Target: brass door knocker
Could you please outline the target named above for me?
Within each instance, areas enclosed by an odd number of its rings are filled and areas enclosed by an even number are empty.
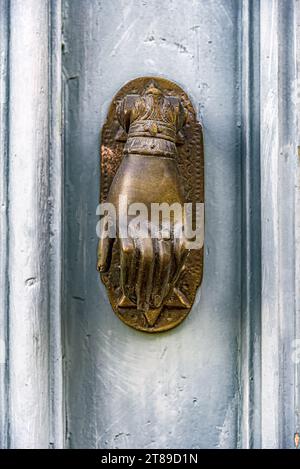
[[[204,193],[204,162],[202,128],[197,121],[195,110],[186,93],[176,84],[166,79],[143,77],[131,81],[121,88],[111,103],[106,122],[103,127],[101,145],[101,188],[99,213],[102,217],[99,223],[98,268],[107,290],[112,307],[120,319],[133,328],[149,332],[165,331],[181,323],[189,312],[194,301],[197,289],[201,282],[203,269]]]

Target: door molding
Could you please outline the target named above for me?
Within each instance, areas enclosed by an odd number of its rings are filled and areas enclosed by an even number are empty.
[[[292,359],[294,341],[299,330],[299,198],[299,160],[297,154],[299,127],[297,116],[297,82],[299,67],[299,1],[265,0],[252,2],[245,0],[242,4],[242,62],[241,66],[242,86],[242,114],[244,118],[242,126],[243,184],[243,253],[244,263],[242,275],[241,359],[240,366],[241,399],[240,434],[239,445],[244,448],[258,447],[269,448],[292,448],[294,432],[299,431],[299,369]]]
[[[4,46],[1,57],[1,135],[3,143],[1,149],[1,257],[3,261],[1,269],[1,308],[0,312],[1,340],[5,345],[0,366],[0,435],[2,447],[23,448],[63,447],[63,409],[61,326],[60,317],[61,303],[62,221],[62,182],[63,178],[61,143],[61,1],[29,0],[25,3],[21,0],[4,0],[1,4],[1,42]]]
[[[0,256],[1,260],[0,265],[0,447],[3,448],[7,447],[8,425],[8,417],[7,413],[8,401],[8,334],[7,328],[8,314],[8,254],[7,250],[8,244],[8,209],[7,205],[8,195],[8,58],[9,36],[8,7],[8,0],[0,2],[0,41],[1,45],[0,64],[0,189],[1,206],[0,219]]]
[[[241,316],[240,353],[239,371],[240,381],[239,430],[238,446],[242,448],[260,447],[261,442],[260,421],[261,410],[260,395],[260,343],[259,339],[261,332],[260,316],[261,308],[261,229],[260,170],[260,65],[258,61],[260,54],[260,0],[243,0],[241,4],[240,17],[241,30],[240,49],[241,113],[242,117],[241,128],[242,198],[241,214],[242,218],[242,268]]]
[[[299,56],[299,1],[285,2],[281,0],[269,2],[265,0],[261,2],[261,24],[260,69],[261,89],[260,93],[261,177],[262,300],[261,311],[261,422],[262,446],[269,448],[284,448],[293,447],[294,432],[299,431],[299,389],[297,385],[297,374],[299,369],[292,359],[294,341],[299,333],[299,296],[300,292],[299,275],[299,174],[299,158],[297,154],[297,147],[299,131],[297,119],[297,48]]]

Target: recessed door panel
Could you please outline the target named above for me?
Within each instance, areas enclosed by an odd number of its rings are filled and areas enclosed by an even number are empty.
[[[238,352],[241,302],[241,185],[239,53],[239,9],[241,1],[177,1],[95,1],[82,1],[64,1],[64,51],[65,111],[65,183],[64,206],[65,237],[64,260],[64,327],[65,331],[67,435],[69,446],[77,448],[178,448],[236,447],[239,402],[238,385]],[[139,76],[159,76],[177,82],[188,94],[203,126],[205,161],[205,241],[203,281],[190,314],[183,323],[171,331],[153,335],[134,330],[121,322],[114,314],[96,269],[97,223],[96,209],[99,198],[99,156],[100,134],[112,97],[128,81]]]

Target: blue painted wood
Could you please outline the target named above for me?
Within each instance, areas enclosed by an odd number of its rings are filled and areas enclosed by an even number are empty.
[[[0,448],[23,448],[62,447],[64,439],[62,381],[62,353],[60,328],[61,280],[62,191],[61,128],[61,1],[30,0],[23,2],[19,0],[4,1],[0,1],[0,160],[0,282]]]
[[[241,307],[241,171],[240,128],[241,124],[239,58],[239,1],[188,1],[178,2],[138,1],[125,2],[64,1],[64,64],[66,89],[65,112],[65,263],[64,321],[66,334],[67,386],[67,438],[69,447],[223,447],[237,446],[239,396],[238,355]],[[112,97],[123,83],[134,77],[147,74],[164,76],[176,81],[189,93],[204,124],[206,165],[206,247],[203,285],[189,318],[176,330],[156,336],[149,336],[129,329],[114,316],[95,270],[96,236],[96,208],[99,191],[99,132]]]
[[[49,366],[48,266],[49,258],[49,227],[48,223],[49,185],[48,173],[50,169],[48,156],[49,132],[49,81],[48,77],[49,57],[48,41],[49,37],[48,1],[30,0],[26,4],[19,0],[13,0],[9,2],[10,19],[9,24],[10,37],[9,64],[9,84],[8,207],[9,234],[8,251],[8,353],[9,361],[8,384],[9,445],[14,448],[47,447],[49,443],[49,388],[48,384]]]
[[[9,21],[8,0],[0,2],[0,42],[1,46],[0,65],[0,205],[1,209],[0,214],[0,316],[0,448],[7,448],[8,440],[8,346],[8,330],[7,326],[8,320],[8,233],[8,148],[8,91],[9,87],[8,76],[8,70],[9,64],[8,60],[9,50]]]
[[[299,158],[299,115],[298,96],[300,17],[299,0],[244,0],[188,1],[179,2],[63,0],[63,26],[60,1],[28,0],[3,0],[0,4],[0,124],[1,196],[0,239],[0,447],[193,447],[294,447],[293,434],[299,430],[299,311],[299,231],[300,227]],[[99,131],[113,95],[122,84],[135,76],[147,74],[166,76],[182,85],[192,98],[204,125],[206,158],[206,245],[204,282],[190,317],[176,330],[152,337],[129,329],[114,316],[95,269],[97,239],[95,231],[99,173]],[[61,312],[65,333],[61,334]]]
[[[260,402],[261,392],[261,345],[260,340],[261,330],[261,228],[260,171],[260,63],[258,59],[260,52],[260,1],[247,0],[242,2],[241,13],[241,22],[243,26],[241,30],[241,79],[241,112],[242,116],[241,135],[242,175],[242,266],[241,270],[242,286],[241,321],[240,348],[240,375],[241,401],[239,409],[240,426],[239,431],[239,447],[246,448],[261,447],[261,406]]]
[[[294,433],[299,430],[299,389],[297,385],[299,367],[293,358],[296,339],[299,335],[299,278],[297,270],[299,227],[298,219],[299,207],[299,159],[297,155],[297,144],[299,137],[297,118],[297,80],[296,25],[299,20],[299,2],[269,1],[264,0],[261,4],[261,179],[262,227],[262,332],[261,337],[262,389],[261,393],[262,411],[261,415],[262,429],[262,446],[270,448],[294,448]]]

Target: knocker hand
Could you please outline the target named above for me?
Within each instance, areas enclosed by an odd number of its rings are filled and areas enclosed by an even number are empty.
[[[101,153],[101,198],[113,215],[105,221],[106,213],[102,203],[99,210],[104,217],[100,222],[97,268],[107,289],[111,304],[118,317],[126,324],[136,329],[148,332],[158,332],[170,329],[181,323],[190,310],[202,277],[203,253],[198,227],[197,203],[203,201],[203,150],[202,131],[192,104],[185,92],[177,85],[163,78],[151,79],[143,77],[130,82],[120,90],[112,102],[102,134]],[[187,254],[194,249],[192,256]],[[120,200],[127,200],[120,205]]]
[[[184,262],[188,252],[186,248],[181,224],[174,224],[169,228],[160,227],[146,220],[140,221],[136,226],[133,219],[129,224],[127,238],[119,237],[120,253],[120,281],[123,294],[135,304],[140,311],[146,312],[150,309],[158,309],[172,291],[184,268]],[[100,239],[99,244],[98,270],[102,272],[108,271],[114,239]]]

